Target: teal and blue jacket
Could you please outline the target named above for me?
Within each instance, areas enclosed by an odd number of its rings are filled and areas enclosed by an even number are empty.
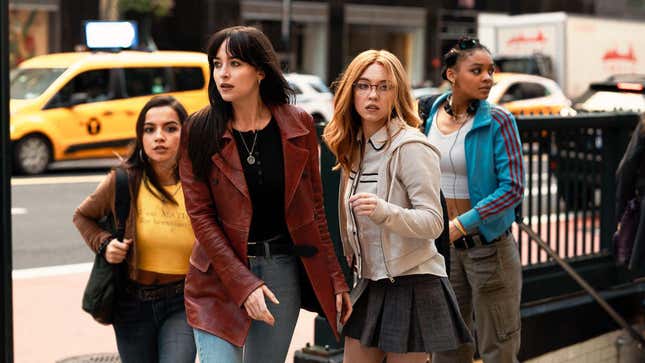
[[[512,114],[500,107],[492,105],[483,99],[479,105],[474,117],[472,129],[465,135],[465,150],[470,200],[473,208],[457,217],[463,226],[469,233],[477,231],[482,234],[487,241],[492,241],[509,228],[515,219],[514,208],[519,205],[523,198],[525,181],[525,173],[522,154],[522,147],[515,119]],[[425,134],[429,133],[430,127],[439,105],[447,98],[450,93],[445,93],[436,99],[432,105],[426,121]]]

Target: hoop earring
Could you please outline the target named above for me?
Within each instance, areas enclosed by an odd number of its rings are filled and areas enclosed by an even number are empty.
[[[139,158],[141,162],[145,163],[146,159],[144,158],[143,149],[140,149],[139,152]]]

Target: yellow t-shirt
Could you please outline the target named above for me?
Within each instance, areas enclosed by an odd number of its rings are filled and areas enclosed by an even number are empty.
[[[180,205],[162,201],[154,195],[150,191],[145,185],[145,181],[141,181],[137,202],[136,240],[137,256],[136,265],[138,269],[167,274],[186,274],[189,266],[189,259],[195,239],[191,224],[186,211],[184,198],[181,183],[164,187]]]

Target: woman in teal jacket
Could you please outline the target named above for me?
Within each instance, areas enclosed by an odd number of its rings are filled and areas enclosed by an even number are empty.
[[[471,328],[474,314],[480,355],[485,363],[516,362],[520,344],[520,329],[521,265],[518,248],[510,229],[515,217],[514,211],[523,198],[525,173],[522,156],[522,147],[514,118],[508,111],[488,103],[486,99],[493,83],[494,64],[489,50],[473,38],[462,38],[444,57],[443,77],[451,83],[452,91],[438,97],[430,106],[425,132],[430,140],[441,152],[441,187],[446,199],[450,221],[451,259],[450,279],[454,288],[463,318]],[[435,354],[432,362],[472,362],[474,351],[472,344],[464,344],[457,351]]]

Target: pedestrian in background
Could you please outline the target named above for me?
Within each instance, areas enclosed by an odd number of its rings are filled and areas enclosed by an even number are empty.
[[[356,272],[358,281],[352,292],[353,312],[344,328],[345,343],[344,362],[382,362],[386,356],[388,363],[403,362],[426,362],[429,353],[454,349],[472,339],[459,312],[456,299],[448,281],[443,258],[437,251],[434,241],[444,229],[440,197],[440,183],[439,154],[418,129],[420,121],[415,112],[407,76],[401,62],[391,53],[384,50],[367,50],[354,58],[338,82],[334,103],[334,117],[325,129],[324,139],[337,160],[341,175],[339,199],[339,213],[342,242],[348,262]]]
[[[125,363],[149,363],[160,362],[169,363],[194,362],[196,351],[191,329],[188,325],[184,305],[184,280],[194,242],[194,235],[186,210],[178,171],[177,160],[182,125],[187,116],[185,108],[172,96],[158,96],[149,100],[140,112],[136,124],[136,142],[133,150],[121,167],[127,171],[131,204],[125,226],[124,241],[120,242],[107,231],[102,229],[97,222],[114,211],[116,174],[113,170],[89,197],[85,199],[75,211],[73,221],[87,243],[94,252],[103,254],[108,262],[115,264],[127,261],[128,275],[124,290],[118,293],[113,325],[121,361]]]
[[[633,133],[624,155],[620,163],[616,173],[617,188],[616,193],[616,212],[619,219],[619,231],[613,242],[623,244],[627,251],[632,251],[625,256],[628,268],[636,272],[645,272],[645,159],[645,114],[641,114],[641,119]]]
[[[516,362],[520,344],[520,331],[521,265],[518,248],[510,229],[515,217],[514,209],[522,201],[525,175],[522,156],[522,147],[514,117],[506,110],[489,104],[486,99],[493,84],[494,64],[489,50],[475,38],[461,38],[444,56],[442,76],[451,84],[451,90],[436,99],[427,111],[426,131],[430,143],[438,148],[441,154],[441,188],[446,198],[449,220],[449,235],[452,243],[450,280],[457,296],[460,310],[469,327],[473,326],[474,315],[479,353],[485,363],[497,363]],[[438,353],[432,362],[473,362],[474,344],[464,344],[457,351]]]
[[[337,320],[344,322],[351,309],[347,287],[331,242],[323,206],[317,136],[311,116],[299,108],[288,105],[291,91],[279,67],[277,57],[267,37],[257,29],[249,27],[234,27],[220,30],[212,37],[207,51],[211,74],[209,89],[210,106],[191,116],[187,124],[181,149],[180,171],[189,213],[198,240],[191,256],[191,267],[186,279],[186,303],[189,323],[193,328],[201,363],[224,362],[255,362],[282,363],[286,357],[301,306],[306,298],[321,309],[336,334]]]

